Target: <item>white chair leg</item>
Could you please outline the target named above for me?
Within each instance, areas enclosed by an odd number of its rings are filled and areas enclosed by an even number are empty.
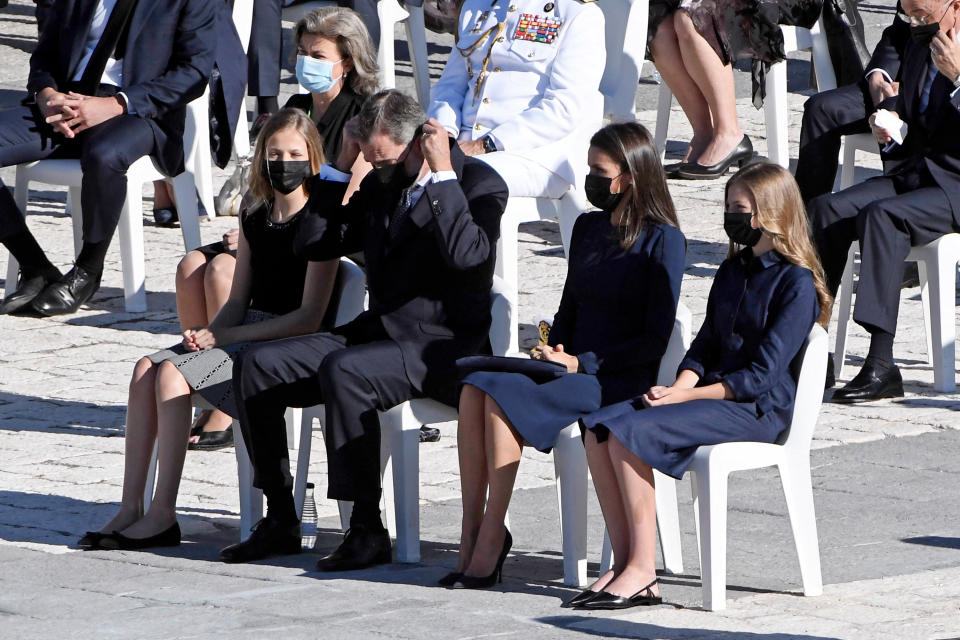
[[[501,224],[501,233],[497,245],[497,251],[495,272],[504,282],[506,286],[505,295],[512,297],[509,305],[513,315],[509,322],[510,332],[508,347],[508,353],[515,353],[519,351],[518,304],[519,293],[518,286],[518,226],[507,220],[507,224]]]
[[[298,449],[300,442],[301,425],[303,410],[299,408],[288,407],[284,413],[286,435],[288,447],[294,450]]]
[[[725,609],[726,571],[726,541],[727,475],[725,471],[711,469],[707,472],[693,474],[697,487],[700,537],[700,558],[704,609],[714,611]]]
[[[248,537],[253,526],[262,518],[263,508],[263,492],[253,487],[253,470],[240,427],[238,421],[234,420],[233,427],[238,474],[238,482],[240,509],[240,540],[244,541]]]
[[[563,555],[564,583],[570,586],[586,586],[587,545],[587,463],[584,449],[581,442],[578,424],[572,424],[559,433],[553,453]]]
[[[601,576],[612,568],[613,562],[613,555],[612,546],[606,526],[604,529],[604,536],[601,554],[599,573]]]
[[[654,469],[656,512],[656,519],[665,571],[671,574],[679,574],[683,572],[683,567],[676,488],[676,480]]]
[[[657,115],[655,129],[655,136],[654,141],[656,147],[660,153],[661,159],[665,157],[666,146],[673,96],[671,91],[665,82],[661,82],[658,97]]]
[[[766,78],[766,95],[764,107],[769,159],[785,168],[789,168],[788,112],[787,97],[787,65],[784,61],[773,65],[769,68]]]
[[[143,510],[145,514],[148,511],[152,502],[154,492],[157,469],[158,461],[158,443],[155,439],[153,447],[150,461],[145,482],[143,498]]]
[[[820,557],[809,462],[798,464],[787,456],[784,462],[778,465],[797,551],[805,596],[816,596],[822,594],[822,581]]]
[[[144,312],[147,308],[145,286],[145,276],[142,221],[142,183],[136,180],[128,180],[128,188],[119,223],[119,234],[124,292],[125,308],[127,312]],[[74,209],[78,208],[75,202]]]
[[[418,98],[421,105],[429,105],[431,89],[430,85],[428,53],[425,30],[423,5],[417,6],[408,5],[409,16],[406,21],[405,26],[413,73]]]
[[[393,479],[394,506],[396,522],[396,554],[397,562],[406,563],[416,563],[420,561],[419,518],[419,424],[410,411],[408,403],[403,403],[397,408],[381,415],[381,437],[391,438],[391,452]],[[390,481],[385,477],[385,485]],[[390,416],[385,420],[384,415]]]
[[[942,252],[937,251],[937,259],[935,264],[928,265],[927,269],[930,315],[928,334],[932,343],[931,351],[935,381],[934,387],[939,392],[952,393],[956,390],[955,375],[955,311],[956,263]]]
[[[932,325],[934,321],[935,311],[931,308],[930,287],[931,283],[928,276],[936,269],[936,265],[921,259],[917,260],[917,264],[921,293],[921,303],[926,342],[926,350],[927,364],[932,367],[934,364],[933,354],[935,349],[934,345]]]
[[[846,349],[851,312],[854,265],[857,247],[855,242],[849,250],[847,260],[842,277],[836,305],[838,316],[837,332],[835,344],[834,359],[835,376],[839,379],[843,377]]]

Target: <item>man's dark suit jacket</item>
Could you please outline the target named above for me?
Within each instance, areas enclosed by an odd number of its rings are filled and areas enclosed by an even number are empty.
[[[910,40],[910,29],[908,24],[896,17],[892,23],[885,28],[869,62],[865,70],[882,69],[887,73],[892,81],[899,82],[901,74],[901,62],[907,44]],[[897,97],[893,96],[879,104],[876,108],[895,109]],[[898,2],[897,11],[901,10]]]
[[[341,205],[347,184],[318,180],[311,184],[327,191],[318,201],[329,203],[325,210],[313,212],[303,222],[295,251],[311,260],[327,260],[363,250],[365,254],[369,294],[369,310],[334,333],[363,335],[368,327],[381,324],[390,338],[400,346],[408,379],[426,394],[445,401],[455,400],[456,381],[455,359],[488,350],[491,291],[500,221],[509,194],[502,178],[485,162],[465,157],[455,145],[450,154],[458,180],[429,183],[392,240],[387,229],[388,218],[396,210],[400,194],[383,188],[372,173],[365,178],[347,205]]]
[[[908,124],[908,131],[902,147],[897,147],[884,156],[895,164],[887,174],[908,176],[926,167],[936,184],[944,190],[950,202],[954,219],[960,225],[960,92],[950,98],[955,86],[942,74],[938,72],[933,81],[927,110],[920,114],[920,96],[931,60],[929,45],[911,42],[906,47],[901,68],[901,83],[896,108],[899,117]]]
[[[187,103],[202,95],[214,65],[215,47],[215,5],[208,0],[139,0],[131,19],[122,66],[123,82],[121,89],[128,98],[131,111],[148,121],[153,131],[157,150],[156,159],[162,171],[168,175],[176,175],[183,170],[182,140]],[[37,47],[31,57],[27,88],[32,96],[47,86],[65,92],[82,57],[86,38],[97,2],[93,0],[59,0],[40,36]]]

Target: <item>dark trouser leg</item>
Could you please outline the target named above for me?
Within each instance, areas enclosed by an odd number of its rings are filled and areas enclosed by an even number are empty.
[[[870,132],[867,120],[868,105],[873,106],[864,81],[814,95],[808,99],[804,107],[797,167],[795,176],[804,201],[808,203],[814,198],[832,191],[837,171],[842,136]]]
[[[814,242],[819,254],[825,274],[828,287],[834,296],[837,292],[846,262],[848,250],[852,242],[858,239],[856,219],[862,209],[875,201],[896,196],[893,180],[885,176],[871,179],[839,192],[820,196],[809,203],[808,208]]]
[[[375,49],[379,46],[381,35],[381,29],[380,22],[377,10],[377,0],[338,0],[338,5],[342,7],[347,7],[353,9],[360,17],[368,30]],[[393,39],[392,29],[390,33],[385,36]]]
[[[895,334],[899,307],[900,289],[905,260],[911,247],[929,243],[945,234],[957,231],[949,200],[941,188],[933,186],[921,188],[874,202],[863,208],[856,220],[858,236],[861,240],[861,267],[853,318],[860,325],[877,328],[890,334]]]
[[[320,368],[319,379],[324,391],[326,410],[324,437],[327,453],[329,481],[328,498],[375,503],[380,499],[380,424],[377,411],[390,408],[419,394],[409,381],[404,370],[402,354],[398,345],[388,339],[355,346],[331,354],[325,358]]]
[[[278,95],[279,89],[282,48],[282,26],[281,22],[282,0],[253,0],[252,28],[248,51],[248,94],[252,96],[274,97]]]
[[[0,166],[5,167],[46,158],[56,151],[63,137],[52,137],[52,130],[42,120],[36,107],[21,106],[0,112]],[[16,205],[12,195],[0,180],[0,240],[19,262],[24,273],[39,273],[53,268],[26,226],[23,214]]]
[[[344,349],[347,340],[341,336],[323,333],[272,341],[252,346],[235,359],[233,374],[234,393],[237,400],[240,426],[254,470],[254,485],[268,494],[281,490],[289,493],[293,483],[289,468],[289,458],[284,417],[286,406],[311,406],[325,402],[317,373],[321,363],[328,354]]]

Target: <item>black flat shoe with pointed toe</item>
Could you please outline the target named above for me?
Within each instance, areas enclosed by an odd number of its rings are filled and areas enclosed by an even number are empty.
[[[564,602],[561,606],[563,608],[576,608],[581,607],[598,595],[602,591],[594,591],[590,589],[585,589],[575,596]]]
[[[102,539],[107,535],[101,532],[87,531],[78,541],[77,546],[84,550],[96,550],[102,548],[100,544]]]
[[[450,572],[443,577],[437,581],[438,586],[447,587],[453,587],[457,581],[458,581],[462,578],[463,574],[462,572]]]
[[[100,548],[111,550],[140,550],[149,548],[178,546],[181,542],[181,532],[178,522],[175,523],[160,533],[144,538],[130,538],[119,532],[103,535],[100,541]]]
[[[582,604],[582,608],[593,610],[617,610],[641,606],[650,606],[662,604],[662,598],[658,595],[654,595],[651,588],[658,583],[658,578],[654,580],[629,597],[618,595],[602,590],[593,598]]]
[[[678,177],[685,179],[716,179],[726,174],[731,165],[735,163],[740,167],[747,163],[754,155],[752,143],[747,135],[744,135],[736,147],[722,160],[713,165],[705,166],[695,162],[685,163],[678,171]]]

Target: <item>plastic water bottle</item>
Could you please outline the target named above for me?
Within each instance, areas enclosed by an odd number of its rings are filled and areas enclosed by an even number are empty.
[[[314,483],[307,483],[301,520],[302,544],[303,549],[312,551],[315,547],[317,539],[317,528],[318,516],[314,496]]]

